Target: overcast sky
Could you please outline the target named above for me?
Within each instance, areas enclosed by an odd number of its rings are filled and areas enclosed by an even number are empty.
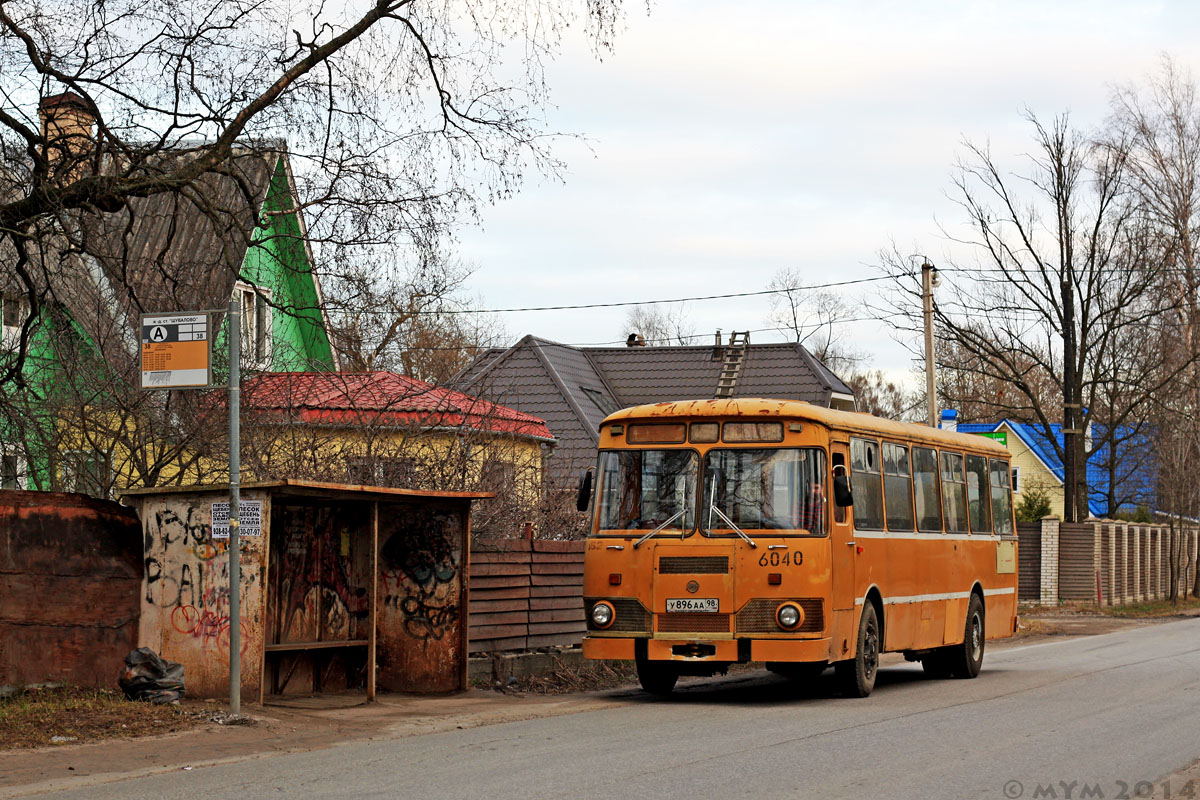
[[[1113,85],[1143,81],[1166,52],[1194,73],[1200,71],[1200,4],[1189,2],[856,2],[658,0],[649,12],[632,7],[615,53],[599,63],[580,42],[569,42],[547,73],[556,106],[550,113],[551,128],[585,134],[589,145],[564,140],[555,151],[569,164],[564,183],[531,179],[516,198],[486,209],[482,228],[463,231],[461,254],[476,270],[469,287],[490,308],[646,300],[763,290],[779,269],[794,269],[809,284],[874,277],[878,251],[895,241],[903,252],[926,252],[935,263],[949,255],[937,221],[951,228],[962,222],[946,195],[961,140],[990,141],[996,159],[1017,168],[1030,143],[1030,129],[1020,116],[1025,107],[1046,118],[1065,111],[1083,128],[1102,123]],[[623,340],[625,308],[582,311],[504,314],[512,340],[528,332],[572,344]],[[768,297],[688,303],[686,311],[700,333],[765,328]],[[874,367],[899,372],[912,368],[907,354],[879,322],[858,322],[845,330],[855,349],[866,351]],[[756,331],[751,341],[778,341],[781,335]]]

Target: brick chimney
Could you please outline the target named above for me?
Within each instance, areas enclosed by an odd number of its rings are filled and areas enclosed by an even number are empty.
[[[79,178],[87,171],[86,161],[94,153],[95,139],[93,133],[95,118],[85,101],[74,93],[68,92],[44,98],[39,102],[39,114],[46,151],[51,168],[51,175],[56,182],[68,183]]]

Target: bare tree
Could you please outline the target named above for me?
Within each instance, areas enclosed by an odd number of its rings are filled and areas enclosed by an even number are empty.
[[[901,382],[890,379],[879,369],[862,372],[855,372],[846,377],[846,382],[854,392],[857,410],[877,416],[900,421],[917,421],[923,406],[923,398],[917,393],[905,390]]]
[[[1171,329],[1159,344],[1178,361],[1185,362],[1178,388],[1161,400],[1162,418],[1159,425],[1163,454],[1176,454],[1193,464],[1200,462],[1200,222],[1200,103],[1194,78],[1171,59],[1165,56],[1158,72],[1142,86],[1128,85],[1118,88],[1113,94],[1107,138],[1111,146],[1127,146],[1129,183],[1159,235],[1168,243],[1160,276],[1160,289],[1171,298]],[[1168,466],[1163,475],[1183,482],[1178,486],[1166,486],[1160,496],[1160,508],[1164,501],[1183,503],[1190,515],[1195,512],[1194,476],[1188,469],[1178,470]],[[1193,593],[1200,597],[1200,562]],[[1180,450],[1192,447],[1184,456]]]
[[[845,334],[838,328],[854,317],[853,303],[831,289],[806,289],[800,275],[794,270],[782,269],[773,276],[767,288],[774,291],[767,323],[806,348],[815,357],[836,374],[848,373],[861,366],[865,359],[865,353],[853,348]]]
[[[1007,383],[1065,464],[1065,513],[1069,522],[1088,516],[1087,459],[1096,448],[1111,442],[1111,433],[1144,412],[1148,400],[1173,381],[1179,371],[1156,347],[1127,348],[1131,341],[1156,339],[1165,307],[1156,286],[1165,246],[1146,222],[1140,203],[1126,192],[1126,149],[1117,146],[1099,147],[1060,117],[1048,128],[1030,114],[1036,148],[1023,173],[1010,176],[985,147],[968,143],[955,182],[957,200],[966,218],[967,236],[946,235],[972,255],[940,270],[952,285],[938,292],[934,311],[937,340],[970,360],[967,369],[979,379]],[[900,254],[884,253],[882,266],[896,281],[893,322],[906,331],[920,330],[920,277]],[[1099,416],[1107,431],[1085,446],[1085,429],[1094,416]],[[1061,420],[1064,442],[1051,435],[1051,423]],[[1046,397],[1045,376],[1052,376],[1056,392]]]
[[[696,337],[695,325],[687,317],[686,304],[681,303],[677,306],[670,308],[660,305],[639,305],[631,307],[625,317],[623,330],[620,335],[624,337],[635,334],[647,345],[669,345],[682,346],[693,344]]]
[[[0,362],[0,439],[23,447],[27,472],[49,489],[77,483],[79,474],[108,474],[107,482],[147,485],[194,480],[221,454],[213,404],[200,393],[138,394],[136,321],[139,311],[199,310],[198,299],[223,305],[235,280],[254,286],[258,278],[241,254],[303,252],[303,258],[283,259],[284,267],[317,271],[331,307],[275,308],[277,313],[317,319],[327,310],[353,367],[381,364],[437,380],[489,339],[488,327],[446,312],[461,309],[464,274],[445,258],[454,227],[477,218],[481,206],[512,195],[530,171],[555,176],[560,169],[540,112],[549,98],[542,64],[554,56],[566,27],[582,22],[598,52],[610,46],[622,9],[622,0],[465,0],[454,4],[403,0],[366,0],[350,4],[273,0],[66,0],[50,3],[0,2],[0,292],[5,333]],[[216,230],[216,254],[201,264],[187,248],[197,221]],[[77,450],[88,463],[72,467],[58,456]],[[264,153],[278,154],[279,174],[266,171]],[[156,225],[160,236],[139,239],[139,232]]]
[[[467,297],[463,291],[471,272],[457,264],[440,262],[415,271],[390,273],[382,269],[374,274],[361,274],[337,281],[325,297],[331,337],[342,369],[350,371],[394,370],[423,381],[441,384],[459,371],[486,348],[498,345],[508,337],[496,316],[478,313],[480,302]]]
[[[296,233],[324,265],[340,266],[329,253],[339,252],[352,277],[363,270],[363,260],[404,247],[419,255],[443,243],[452,224],[474,215],[480,200],[491,202],[514,193],[526,171],[558,172],[537,114],[548,96],[542,62],[553,55],[565,28],[582,17],[597,49],[609,47],[621,10],[621,0],[518,0],[432,4],[415,0],[369,0],[354,4],[236,0],[68,0],[53,4],[12,1],[0,6],[0,249],[5,291],[18,291],[29,307],[27,323],[0,375],[0,384],[20,379],[32,327],[45,303],[56,300],[59,278],[38,253],[55,235],[81,247],[69,215],[126,210],[134,199],[166,194],[185,196],[202,208],[216,204],[205,176],[234,174],[231,163],[241,143],[286,142],[307,229]],[[38,120],[39,99],[61,101],[67,91],[71,125]]]

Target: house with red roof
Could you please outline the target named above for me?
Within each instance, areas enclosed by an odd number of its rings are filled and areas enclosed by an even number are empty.
[[[498,534],[515,532],[541,498],[544,462],[557,441],[541,417],[389,371],[358,372],[280,372],[255,374],[243,381],[241,397],[243,420],[242,464],[255,479],[311,478],[342,483],[421,489],[454,490],[482,489],[497,492],[496,500],[483,502],[473,513],[473,528]]]

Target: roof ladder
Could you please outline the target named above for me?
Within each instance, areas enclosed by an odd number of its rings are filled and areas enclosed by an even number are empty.
[[[732,397],[741,371],[749,339],[749,331],[741,332],[731,332],[727,347],[725,348],[724,359],[715,395],[716,398],[728,398]]]

